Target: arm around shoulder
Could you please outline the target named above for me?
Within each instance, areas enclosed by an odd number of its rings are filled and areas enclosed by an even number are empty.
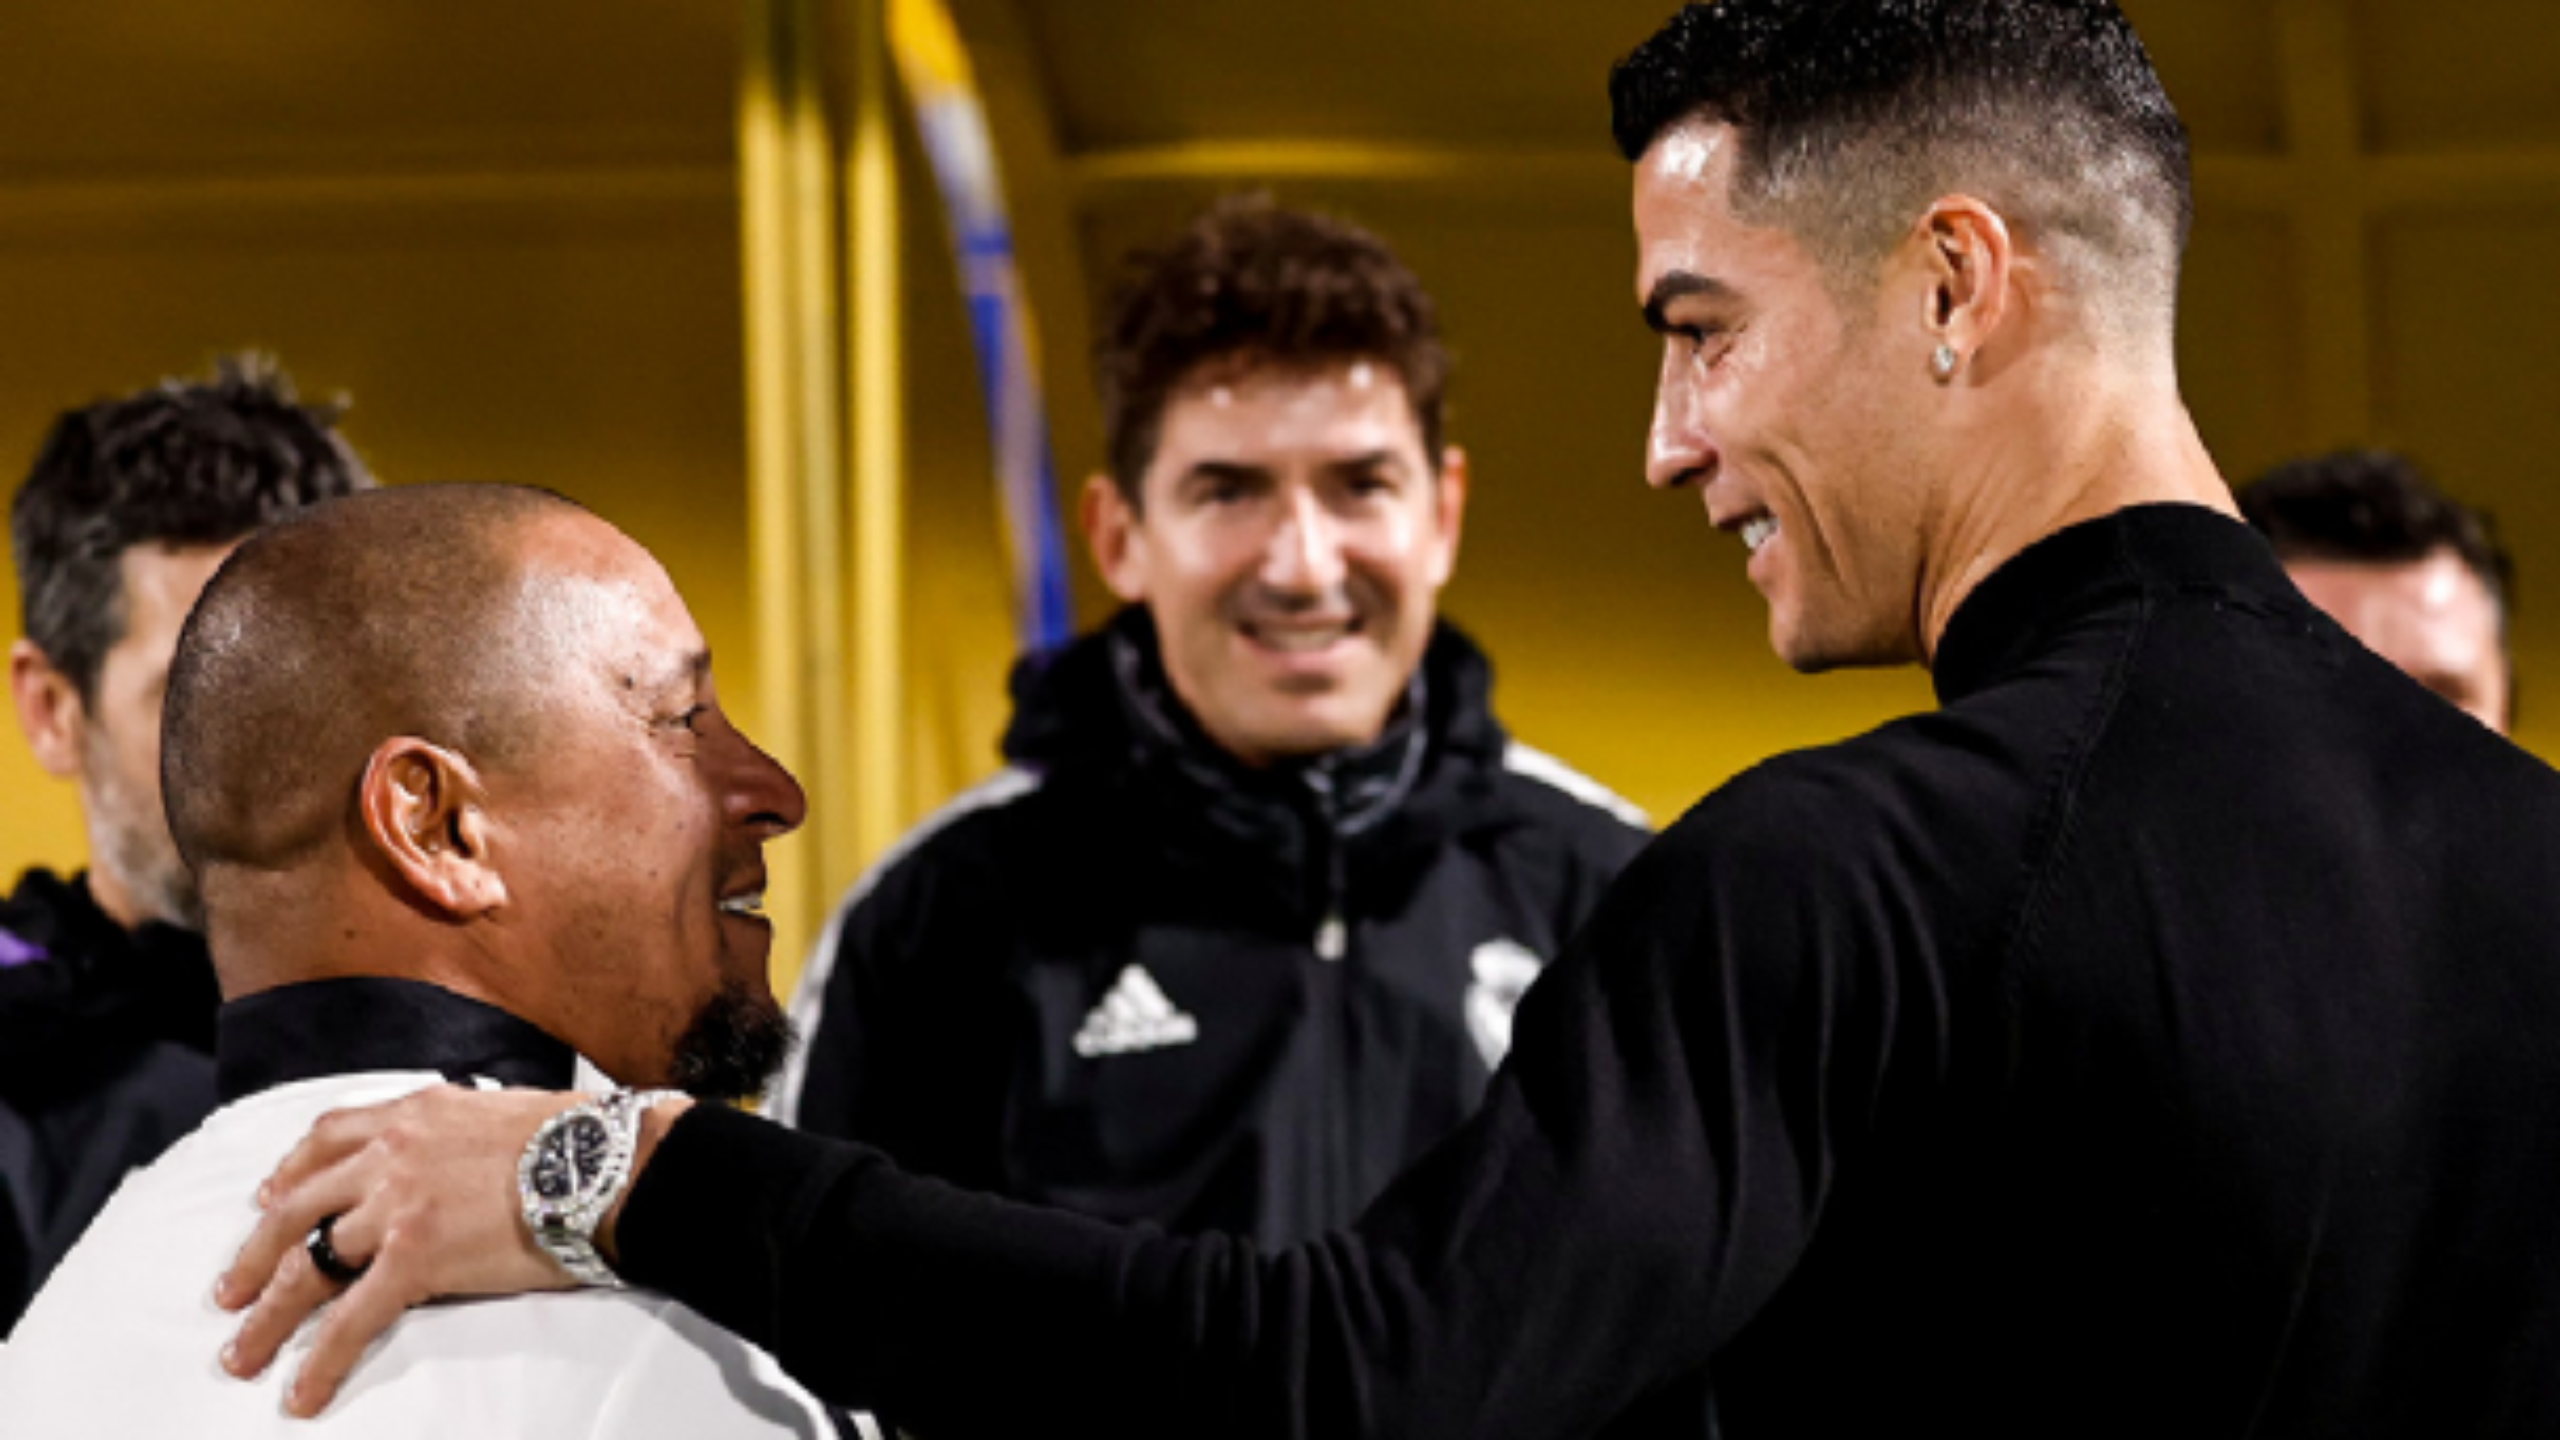
[[[1881,1082],[1870,1062],[1890,1049],[1873,925],[1839,910],[1857,891],[1853,866],[1820,866],[1787,797],[1743,796],[1722,821],[1710,806],[1642,856],[1521,1010],[1516,1046],[1480,1114],[1384,1196],[1355,1229],[1274,1255],[1227,1237],[1177,1239],[994,1200],[902,1174],[874,1151],[797,1136],[702,1106],[676,1125],[636,1189],[624,1222],[625,1270],[767,1346],[799,1380],[834,1402],[893,1412],[938,1435],[1019,1432],[1063,1416],[1140,1435],[1491,1437],[1583,1433],[1706,1358],[1765,1303],[1814,1232],[1840,1159],[1858,1145],[1856,1092]],[[1721,831],[1793,821],[1768,837]]]

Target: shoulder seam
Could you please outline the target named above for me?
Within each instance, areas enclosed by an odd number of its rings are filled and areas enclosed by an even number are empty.
[[[1649,832],[1655,827],[1646,811],[1550,754],[1514,739],[1507,741],[1501,762],[1502,769],[1557,791],[1589,807],[1603,811],[1623,823]]]
[[[840,949],[844,924],[851,911],[865,901],[887,875],[932,838],[970,815],[1007,806],[1039,790],[1044,777],[1038,770],[1010,764],[990,778],[956,795],[904,834],[852,885],[834,906],[803,967],[788,1011],[799,1039],[774,1086],[768,1113],[783,1124],[796,1126],[808,1056],[824,1012],[825,993]]]
[[[2111,732],[2140,651],[2147,641],[2156,614],[2152,592],[2145,586],[2133,625],[2129,628],[2106,683],[2094,703],[2081,739],[2056,758],[2056,772],[2032,821],[2033,839],[2026,854],[2022,888],[2003,928],[1994,981],[2005,1004],[2014,1005],[2026,981],[2022,971],[2031,964],[2041,941],[2046,899],[2078,831],[2080,796],[2092,764]]]

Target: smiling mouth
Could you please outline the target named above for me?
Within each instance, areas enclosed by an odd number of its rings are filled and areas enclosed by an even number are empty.
[[[1357,617],[1342,622],[1321,625],[1295,624],[1247,623],[1242,627],[1246,636],[1264,648],[1290,654],[1318,652],[1359,633],[1363,627]]]
[[[1748,551],[1755,555],[1772,539],[1779,535],[1779,521],[1773,516],[1763,514],[1752,518],[1740,527],[1739,534]]]

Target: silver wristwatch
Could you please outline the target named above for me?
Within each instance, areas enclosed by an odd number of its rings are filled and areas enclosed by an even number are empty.
[[[577,1105],[545,1121],[527,1144],[516,1175],[523,1218],[534,1240],[566,1273],[583,1285],[617,1287],[621,1283],[594,1246],[595,1229],[623,1191],[630,1177],[641,1118],[651,1106],[677,1092],[617,1090],[595,1100]]]

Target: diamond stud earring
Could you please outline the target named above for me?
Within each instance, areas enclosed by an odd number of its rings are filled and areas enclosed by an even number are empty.
[[[1962,358],[1952,345],[1942,343],[1935,348],[1929,365],[1934,378],[1943,383],[1953,379]]]

